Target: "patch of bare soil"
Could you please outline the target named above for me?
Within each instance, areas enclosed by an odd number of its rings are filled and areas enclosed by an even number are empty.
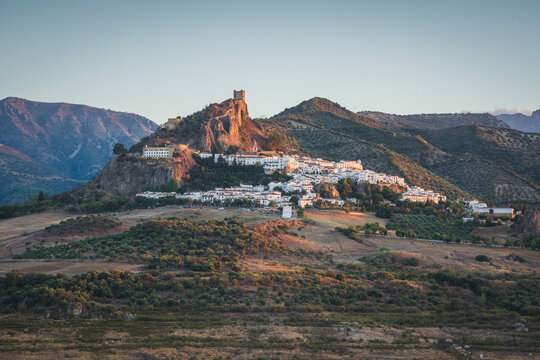
[[[193,220],[209,220],[215,218],[219,220],[226,218],[235,216],[248,224],[279,220],[281,215],[275,211],[263,209],[255,209],[239,208],[224,208],[223,210],[213,207],[190,207],[168,206],[153,209],[140,209],[122,212],[113,213],[108,215],[112,216],[129,225],[134,225],[143,221],[154,218],[161,218],[176,217],[181,219],[186,218]]]
[[[57,210],[50,210],[40,213],[0,220],[0,243],[7,239],[26,233],[30,233],[36,231],[41,230],[50,225],[57,224],[61,221],[70,218],[75,217],[76,215]]]
[[[19,236],[5,240],[0,249],[0,259],[5,258],[10,258],[15,255],[23,253],[28,249],[39,246],[52,246],[71,242],[84,239],[88,237],[98,237],[106,235],[120,233],[129,229],[129,226],[125,225],[121,225],[114,228],[110,228],[83,233],[52,234],[42,230],[31,233],[31,234]]]
[[[498,225],[500,226],[486,227],[479,227],[472,231],[471,235],[480,236],[484,238],[493,239],[499,244],[503,245],[507,239],[511,238],[510,227],[512,225]]]
[[[258,257],[247,257],[240,260],[238,264],[240,266],[247,269],[249,271],[263,271],[261,272],[274,271],[297,272],[302,270],[303,268],[299,266],[295,266],[290,264],[291,260],[280,256],[274,256],[269,259],[265,259]]]

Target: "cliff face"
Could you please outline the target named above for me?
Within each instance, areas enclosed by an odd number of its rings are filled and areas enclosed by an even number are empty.
[[[248,150],[252,147],[253,137],[261,136],[262,132],[256,128],[249,117],[247,106],[244,100],[234,100],[230,99],[220,104],[212,104],[206,110],[207,121],[201,124],[200,145],[204,150],[209,151],[214,147],[225,150],[232,146],[235,146],[243,150]]]
[[[144,159],[133,155],[121,156],[113,156],[96,177],[80,190],[84,192],[85,197],[92,196],[96,194],[108,196],[129,196],[141,191],[142,188],[147,185],[156,187],[168,183],[172,178],[181,185],[183,176],[194,164],[191,151],[182,151],[179,156],[172,159]]]

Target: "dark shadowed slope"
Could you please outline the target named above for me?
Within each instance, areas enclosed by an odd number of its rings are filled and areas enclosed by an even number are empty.
[[[27,199],[39,192],[55,193],[85,182],[97,174],[110,157],[115,143],[119,142],[129,146],[156,130],[158,126],[150,120],[135,114],[118,112],[81,105],[62,103],[42,103],[11,97],[0,101],[0,203],[19,201]]]
[[[399,115],[376,112],[365,111],[358,113],[374,120],[388,128],[395,129],[420,129],[435,130],[467,125],[473,125],[508,128],[507,124],[488,113],[466,113],[444,114],[427,114]]]

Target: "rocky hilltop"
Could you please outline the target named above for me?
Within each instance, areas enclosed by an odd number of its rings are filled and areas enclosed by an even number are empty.
[[[244,98],[226,100],[221,103],[213,103],[202,110],[184,118],[170,119],[168,123],[153,134],[132,147],[131,152],[141,152],[145,145],[153,146],[168,142],[174,144],[186,144],[191,150],[214,151],[219,152],[231,149],[240,150],[250,150],[253,146],[254,141],[260,144],[265,142],[265,132],[255,125],[249,116],[248,108]]]
[[[0,101],[0,203],[26,200],[40,191],[48,193],[56,193],[84,183],[97,174],[111,156],[114,144],[118,142],[130,146],[143,137],[152,133],[158,126],[150,120],[138,115],[96,108],[88,106],[63,103],[45,103],[10,97]]]

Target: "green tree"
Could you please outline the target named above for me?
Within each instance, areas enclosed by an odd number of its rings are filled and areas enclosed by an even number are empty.
[[[116,155],[123,155],[127,153],[127,151],[124,145],[120,143],[116,143],[113,148],[113,154]]]

